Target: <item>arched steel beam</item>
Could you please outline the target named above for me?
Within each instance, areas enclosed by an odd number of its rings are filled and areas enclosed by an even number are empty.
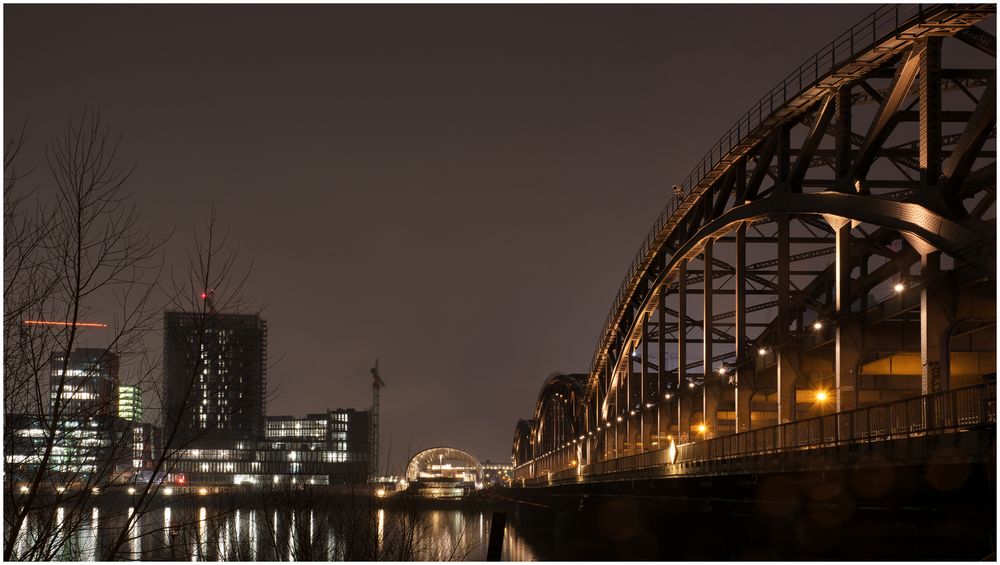
[[[778,216],[798,214],[843,218],[876,225],[911,235],[933,247],[957,257],[968,257],[981,247],[991,243],[993,235],[977,232],[924,207],[920,204],[833,192],[805,194],[786,194],[779,197],[755,201],[734,208],[706,224],[674,252],[667,264],[650,286],[654,288],[676,277],[678,265],[699,255],[706,242],[736,229],[741,223],[758,221]],[[636,311],[646,311],[655,293],[649,293]],[[608,397],[601,399],[602,409],[606,409]],[[632,326],[627,335],[633,335],[637,330]]]
[[[532,455],[531,448],[531,441],[532,429],[534,421],[521,419],[516,423],[512,445],[512,462],[515,467],[531,459]],[[518,456],[523,452],[527,454],[523,459]]]
[[[765,96],[725,134],[688,176],[679,188],[679,197],[668,202],[642,243],[613,302],[592,359],[590,389],[592,394],[602,365],[619,354],[615,352],[621,326],[631,325],[630,315],[639,300],[645,298],[636,295],[651,277],[659,276],[659,259],[678,233],[688,226],[693,237],[696,226],[693,217],[710,208],[703,205],[711,202],[711,191],[733,166],[744,162],[754,149],[763,147],[761,159],[769,163],[777,141],[777,133],[791,121],[806,113],[831,92],[875,74],[894,58],[911,49],[923,37],[955,34],[994,14],[995,4],[937,4],[914,6],[888,5],[878,8],[870,17],[835,40],[829,49],[815,55]],[[857,43],[854,37],[871,29],[871,42]],[[754,168],[753,179],[767,172],[767,166]],[[737,188],[737,195],[746,198],[747,194]],[[846,57],[836,56],[841,50]]]
[[[426,464],[434,462],[439,456],[443,459],[463,461],[470,464],[476,468],[477,479],[482,482],[483,476],[482,465],[476,457],[469,453],[463,450],[455,448],[443,446],[439,446],[423,450],[414,455],[408,463],[406,473],[406,477],[408,481],[413,481],[417,479],[421,470]]]
[[[561,410],[572,427],[572,435],[579,433],[579,426],[585,403],[584,398],[588,374],[565,374],[557,373],[550,376],[543,385],[536,403],[530,436],[536,441],[540,432],[544,430],[547,420],[548,408],[553,405]],[[557,395],[561,395],[566,401],[562,403]]]

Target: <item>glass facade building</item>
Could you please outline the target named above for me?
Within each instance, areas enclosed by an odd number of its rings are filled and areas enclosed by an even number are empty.
[[[113,416],[118,413],[115,404],[117,398],[119,361],[117,356],[106,349],[92,348],[78,348],[67,354],[54,354],[50,361],[50,403],[51,413],[62,418],[81,418]]]
[[[142,416],[142,401],[140,389],[136,386],[118,386],[118,416],[123,419],[128,421],[141,422]]]
[[[173,483],[193,487],[247,485],[299,484],[327,485],[365,482],[367,477],[369,453],[370,417],[369,412],[350,409],[340,409],[303,417],[283,416],[269,416],[266,423],[266,439],[262,441],[239,441],[228,447],[182,449],[172,458],[169,472]]]

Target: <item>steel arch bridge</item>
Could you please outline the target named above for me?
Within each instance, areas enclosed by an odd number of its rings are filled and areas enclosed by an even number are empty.
[[[720,139],[673,194],[640,247],[610,310],[587,375],[554,375],[543,384],[532,420],[517,422],[512,449],[515,479],[525,485],[604,478],[644,469],[674,475],[703,462],[732,462],[751,455],[923,434],[932,435],[995,422],[996,276],[995,37],[974,24],[995,14],[995,5],[884,5],[806,61],[757,102]],[[942,66],[943,52],[963,61],[981,61],[976,68]]]

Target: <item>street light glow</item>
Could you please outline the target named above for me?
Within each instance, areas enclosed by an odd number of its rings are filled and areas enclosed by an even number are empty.
[[[823,327],[823,323],[818,320],[814,322],[812,326],[814,330],[821,330]]]
[[[828,398],[828,396],[826,392],[822,390],[815,392],[815,398],[817,402],[825,402]]]
[[[893,288],[896,293],[902,293],[905,289],[905,285],[901,282],[897,282],[894,286]]]

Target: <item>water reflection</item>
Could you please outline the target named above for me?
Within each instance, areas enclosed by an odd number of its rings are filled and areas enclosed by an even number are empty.
[[[18,553],[29,550],[41,531],[50,531],[49,536],[65,540],[51,542],[59,559],[77,561],[103,560],[120,537],[123,542],[116,552],[119,557],[135,560],[210,561],[390,560],[421,561],[485,560],[491,521],[491,512],[451,509],[427,509],[419,507],[361,506],[298,508],[293,505],[276,508],[256,508],[249,504],[216,506],[202,498],[196,501],[170,500],[170,505],[160,505],[140,513],[131,505],[115,508],[113,504],[79,510],[59,507],[49,518],[48,527],[44,527],[39,516],[33,516],[15,542]],[[514,522],[508,521],[503,550],[503,559],[532,560],[536,557],[529,546],[519,537]]]

